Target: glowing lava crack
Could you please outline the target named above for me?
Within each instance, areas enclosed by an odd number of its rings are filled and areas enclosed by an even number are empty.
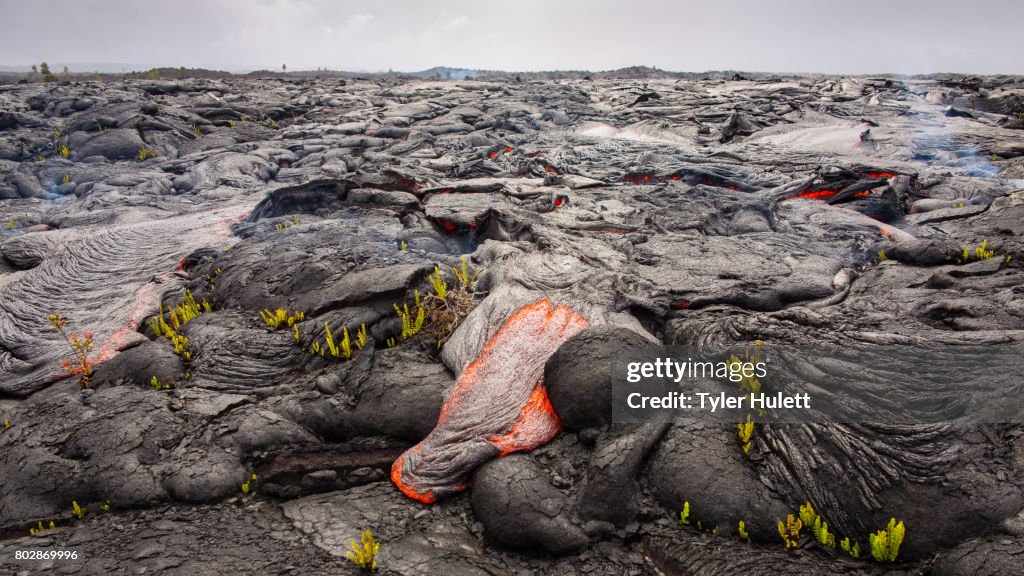
[[[425,439],[396,460],[392,468],[391,479],[404,494],[421,502],[432,503],[442,496],[468,488],[468,477],[476,467],[491,459],[517,451],[528,451],[549,442],[562,430],[562,423],[553,409],[542,385],[545,362],[564,342],[588,326],[586,318],[564,305],[553,306],[549,300],[544,299],[525,306],[513,314],[487,343],[476,358],[462,373],[441,410],[437,425]]]

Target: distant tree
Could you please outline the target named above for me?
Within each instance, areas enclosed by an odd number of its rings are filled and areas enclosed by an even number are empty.
[[[282,72],[286,72],[287,68],[285,64],[282,64]]]
[[[35,80],[38,74],[38,70],[37,65],[33,64],[31,67],[31,71],[29,77],[30,80]]]
[[[160,75],[158,69],[154,67],[150,69],[149,73],[149,77],[154,80],[155,80],[159,79]]]
[[[56,80],[56,77],[52,73],[47,63],[44,61],[40,63],[39,71],[42,77],[40,81],[46,82],[50,82]]]
[[[186,76],[186,68],[183,66],[179,68],[179,72],[178,75],[179,79],[184,79]]]
[[[62,73],[64,77],[66,77],[70,76],[70,71],[68,66],[66,65],[64,66],[63,67],[63,71]]]

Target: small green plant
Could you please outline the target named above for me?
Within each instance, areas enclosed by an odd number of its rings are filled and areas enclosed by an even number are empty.
[[[11,426],[9,419],[5,418],[3,422],[4,424],[4,428],[5,430],[10,428]]]
[[[828,524],[820,516],[815,519],[812,529],[813,534],[818,543],[833,549],[836,547],[836,543],[835,534],[829,531]]]
[[[879,562],[894,562],[898,555],[900,547],[905,535],[905,527],[903,521],[897,522],[895,518],[891,518],[886,529],[877,532],[869,535],[872,557]]]
[[[203,131],[201,129],[197,124],[193,123],[192,125],[191,123],[191,129],[193,133],[197,136],[201,136],[203,135]]]
[[[480,269],[473,270],[469,270],[467,259],[464,255],[461,259],[461,266],[452,268],[458,281],[460,286],[467,289],[475,282],[477,277],[480,273]]]
[[[93,362],[88,358],[94,344],[93,333],[85,332],[81,337],[76,333],[68,333],[67,328],[68,320],[60,314],[54,313],[47,316],[46,320],[52,328],[58,332],[71,348],[73,355],[73,359],[63,361],[62,365],[66,373],[70,376],[77,376],[81,390],[89,388],[93,371]]]
[[[754,364],[761,362],[763,358],[762,353],[762,340],[756,340],[754,350],[744,347],[743,359],[731,354],[727,362],[731,366],[748,362]],[[739,385],[741,391],[750,394],[751,400],[761,391],[761,384],[758,378],[751,373],[749,376],[743,373]],[[763,415],[764,410],[759,408],[758,413]]]
[[[73,513],[76,518],[81,519],[87,514],[87,510],[79,505],[77,501],[73,501],[72,506],[73,504]]]
[[[354,540],[350,542],[351,550],[346,553],[347,558],[361,569],[368,570],[376,570],[377,566],[376,558],[379,552],[380,545],[375,540],[371,530],[368,529],[362,532],[359,544]]]
[[[150,382],[152,388],[157,391],[161,391],[170,390],[174,388],[173,383],[161,383],[157,376],[152,376]]]
[[[399,308],[397,304],[393,304],[394,309],[402,321],[401,336],[402,340],[408,339],[416,335],[422,327],[425,319],[425,312],[423,308],[420,304],[420,296],[418,291],[414,291],[415,307],[415,315],[410,311],[408,303],[403,304],[403,308]]]
[[[111,504],[109,499],[106,499],[104,503],[100,505],[100,509],[105,512],[109,512],[111,508]]]
[[[59,152],[63,158],[68,158],[70,151],[67,145],[61,145],[59,148]]]
[[[406,242],[407,241],[402,240],[400,246],[400,250],[404,251],[407,250],[408,246]]]
[[[161,302],[158,316],[150,322],[150,326],[157,337],[163,336],[170,340],[176,354],[186,361],[191,361],[192,357],[188,338],[178,332],[183,326],[204,313],[212,311],[212,307],[206,299],[197,302],[190,291],[186,290],[183,303],[172,307],[166,318]]]
[[[48,523],[48,527],[44,527],[43,522],[39,521],[36,527],[30,527],[30,535],[34,535],[42,533],[45,529],[52,529],[56,528],[56,523],[52,520]]]
[[[878,261],[881,262],[888,261],[889,259],[884,250],[880,250],[878,253]]]
[[[289,315],[286,309],[279,308],[272,312],[268,308],[259,313],[261,317],[265,321],[267,325],[276,330],[278,329],[293,328],[299,322],[304,321],[304,313],[300,311],[295,311]]]
[[[470,268],[466,257],[462,257],[460,266],[452,267],[456,282],[450,286],[442,276],[439,268],[435,266],[435,271],[429,278],[434,291],[427,297],[425,305],[428,330],[427,334],[436,339],[439,348],[445,343],[458,326],[463,318],[469,314],[475,306],[477,294],[473,287],[480,270]]]
[[[212,274],[206,274],[206,279],[208,283],[208,289],[212,291],[215,287],[215,282],[217,278],[221,273],[221,269],[217,267]]]
[[[749,540],[749,535],[744,521],[740,520],[738,524],[738,533],[739,537],[743,540]]]
[[[801,505],[799,509],[799,518],[804,526],[812,526],[818,518],[819,516],[809,501],[805,500],[805,504]]]
[[[386,344],[387,348],[389,348],[394,347],[396,343],[395,339],[392,337],[386,340]]]
[[[995,251],[988,249],[987,239],[971,251],[968,246],[963,248],[962,257],[957,263],[965,263],[970,261],[972,253],[976,260],[983,260],[991,258],[995,256]]]
[[[435,266],[434,274],[429,276],[429,279],[434,289],[436,297],[442,300],[446,297],[448,290],[447,284],[441,276],[440,271],[438,266]]]
[[[258,478],[256,474],[253,472],[248,480],[241,484],[241,491],[246,495],[250,493],[254,488],[255,482]]]
[[[367,345],[367,326],[368,325],[364,324],[359,325],[359,329],[355,331],[355,346],[359,349]]]
[[[9,221],[8,221],[6,225],[9,230],[13,230],[15,228],[15,224],[13,220]]]
[[[324,323],[325,331],[325,337],[328,350],[335,359],[342,355],[347,360],[352,357],[352,351],[351,342],[347,327],[343,327],[343,337],[339,344],[335,344],[331,331],[327,322]]]
[[[680,525],[690,525],[690,506],[689,501],[685,501],[682,511],[680,513]]]
[[[301,220],[297,215],[293,215],[291,219],[287,222],[283,224],[277,224],[275,228],[277,231],[281,231],[297,225],[301,224]]]
[[[70,176],[66,174],[65,174],[62,179],[62,182],[66,184],[70,182]]]
[[[778,520],[778,531],[785,544],[787,550],[797,547],[799,542],[800,532],[803,527],[803,522],[792,514],[788,514],[785,524],[782,520]]]
[[[154,149],[150,148],[143,147],[138,150],[137,157],[139,161],[144,161],[150,158],[156,158],[158,154]]]
[[[745,455],[749,456],[752,445],[751,440],[754,429],[754,423],[749,413],[745,422],[737,424],[739,440],[744,454]]]
[[[850,558],[859,559],[860,555],[860,551],[859,542],[853,542],[852,547],[849,537],[845,537],[840,543],[840,548],[852,557]]]

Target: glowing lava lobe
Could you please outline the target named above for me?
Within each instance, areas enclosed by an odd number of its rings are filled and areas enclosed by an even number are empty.
[[[391,479],[405,495],[424,503],[434,503],[439,497],[468,488],[468,476],[480,465],[491,459],[517,451],[528,451],[549,442],[562,430],[562,424],[550,403],[542,383],[545,363],[561,344],[588,326],[587,319],[565,305],[554,306],[547,298],[525,306],[513,314],[485,345],[474,361],[465,368],[442,407],[437,425],[423,441],[407,451],[393,463]]]

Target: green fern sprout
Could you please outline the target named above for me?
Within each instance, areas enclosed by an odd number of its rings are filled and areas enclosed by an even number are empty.
[[[749,535],[744,521],[740,520],[738,524],[738,534],[741,539],[745,540],[749,540]]]
[[[800,534],[803,524],[801,520],[797,518],[792,514],[788,514],[785,524],[782,520],[778,520],[778,531],[785,544],[787,550],[794,548],[798,545]]]
[[[201,129],[197,124],[193,123],[191,126],[191,129],[196,136],[202,136],[203,134],[202,130]]]
[[[739,440],[743,451],[745,455],[749,456],[752,444],[751,442],[752,434],[754,430],[754,423],[749,413],[745,422],[737,424]]]
[[[403,308],[399,308],[397,304],[393,304],[394,309],[402,321],[401,337],[403,341],[416,335],[422,327],[425,319],[425,312],[420,303],[419,291],[414,291],[416,315],[414,316],[409,308],[408,303],[404,304]]]
[[[444,300],[447,295],[448,291],[447,283],[445,281],[441,276],[438,266],[435,266],[434,274],[429,276],[429,279],[434,289],[437,298]]]
[[[343,327],[343,338],[341,342],[341,349],[342,353],[346,360],[351,358],[353,353],[349,333],[347,327]]]
[[[804,526],[813,526],[819,517],[810,502],[805,500],[805,504],[800,506],[799,511],[799,518]]]
[[[67,145],[61,145],[59,149],[59,151],[62,157],[67,158],[69,157],[70,150]]]
[[[812,527],[812,531],[818,543],[824,546],[834,549],[836,546],[835,534],[830,532],[828,528],[828,523],[822,520],[823,519],[818,515]]]
[[[333,337],[327,322],[324,323],[325,331],[325,339],[328,350],[331,354],[335,358],[339,356],[340,352],[339,348],[334,342]]]
[[[874,559],[880,562],[894,562],[898,555],[900,547],[905,535],[905,527],[903,521],[897,522],[895,518],[891,518],[886,529],[877,532],[869,535],[869,540],[871,548],[871,552]]]
[[[352,550],[348,551],[346,555],[348,559],[362,569],[376,570],[377,566],[376,558],[379,552],[380,545],[375,540],[372,534],[371,530],[367,529],[361,533],[360,543],[353,541],[349,542]]]
[[[472,271],[469,270],[466,256],[462,256],[460,268],[453,267],[456,278],[460,285],[464,288],[469,288],[475,281],[480,272],[479,269]]]
[[[362,350],[365,346],[368,340],[366,326],[364,322],[360,327],[357,332],[355,342],[357,349]]]
[[[852,557],[850,558],[859,559],[860,555],[860,548],[858,542],[853,542],[852,547],[849,537],[845,537],[840,543],[840,548]]]
[[[87,514],[87,510],[79,505],[77,501],[73,501],[72,506],[73,504],[73,513],[76,518],[81,519]]]
[[[690,525],[690,505],[689,501],[685,501],[683,509],[680,513],[680,524],[685,525]]]

